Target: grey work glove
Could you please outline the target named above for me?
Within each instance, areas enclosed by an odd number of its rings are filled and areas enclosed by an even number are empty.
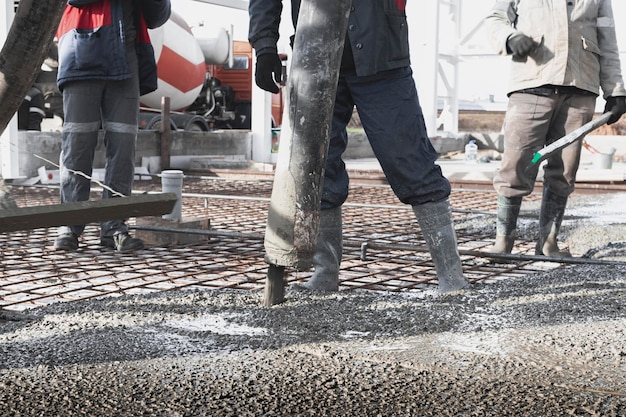
[[[506,44],[507,48],[515,58],[524,58],[528,56],[538,45],[532,38],[523,34],[516,34],[509,37]]]
[[[278,84],[282,83],[282,63],[277,53],[269,53],[267,54],[263,54],[257,57],[255,76],[255,79],[257,86],[266,91],[273,93],[278,93],[279,89]]]
[[[618,121],[625,112],[626,114],[626,97],[622,96],[611,96],[606,99],[606,103],[605,107],[604,112],[611,112],[612,115],[607,122],[608,125],[612,124]]]

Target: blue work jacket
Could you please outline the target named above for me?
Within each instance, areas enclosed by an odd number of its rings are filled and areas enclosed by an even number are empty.
[[[351,49],[357,76],[367,76],[376,74],[383,71],[405,67],[410,65],[407,18],[405,12],[406,0],[353,0],[350,12],[346,41]],[[249,40],[256,52],[257,56],[268,53],[276,53],[282,7],[282,0],[249,0],[249,6],[250,24],[249,29]],[[300,0],[291,0],[292,14],[292,20],[295,27],[300,6]]]
[[[59,58],[59,69],[57,79],[58,88],[62,91],[65,83],[74,80],[121,80],[131,78],[132,73],[127,60],[124,32],[122,2],[127,0],[70,0],[66,6],[57,31]],[[138,57],[140,88],[141,96],[157,89],[157,68],[153,50],[148,33],[148,28],[155,28],[161,26],[169,19],[171,12],[170,0],[139,0],[135,3],[138,9],[137,36],[135,51]]]

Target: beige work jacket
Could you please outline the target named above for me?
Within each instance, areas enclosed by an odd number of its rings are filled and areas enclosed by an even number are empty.
[[[498,53],[504,55],[509,54],[506,45],[507,39],[514,34],[522,33],[533,38],[539,45],[528,57],[521,59],[513,58],[511,64],[509,92],[549,84],[563,86],[573,86],[598,94],[601,87],[603,96],[626,96],[622,75],[611,0],[498,0],[485,20],[491,41]]]

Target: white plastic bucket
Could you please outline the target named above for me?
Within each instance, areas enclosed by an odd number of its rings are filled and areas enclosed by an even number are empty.
[[[612,153],[598,153],[594,155],[593,164],[595,168],[600,169],[612,169],[613,158],[615,153],[614,149]]]
[[[161,172],[162,193],[174,193],[177,197],[177,201],[171,213],[161,216],[166,219],[181,220],[181,205],[182,193],[183,179],[184,175],[182,170],[165,170]]]

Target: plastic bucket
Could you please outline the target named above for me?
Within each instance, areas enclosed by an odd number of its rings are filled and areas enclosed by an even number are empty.
[[[174,193],[177,197],[177,201],[171,213],[162,216],[161,218],[177,220],[181,220],[181,204],[183,180],[184,175],[182,170],[165,170],[161,172],[162,193]]]
[[[594,160],[593,162],[594,168],[601,169],[611,169],[613,161],[614,153],[598,153],[594,155]]]

